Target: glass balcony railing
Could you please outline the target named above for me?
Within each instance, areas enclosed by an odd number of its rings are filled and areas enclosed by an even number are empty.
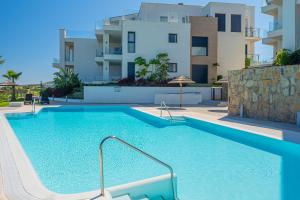
[[[103,57],[103,49],[96,49],[96,57]]]
[[[245,31],[245,36],[248,37],[255,37],[260,38],[261,37],[260,30],[261,29],[255,28],[246,28]]]
[[[58,58],[53,58],[53,59],[52,63],[57,64],[61,63],[60,62]]]
[[[122,48],[120,47],[111,47],[109,48],[107,53],[109,54],[118,55],[122,55]]]
[[[277,30],[282,29],[282,24],[280,22],[276,21],[272,22],[270,22],[269,25],[269,32],[272,32]]]
[[[250,64],[251,66],[260,64],[260,55],[258,54],[249,54],[248,53],[247,58],[250,59]]]

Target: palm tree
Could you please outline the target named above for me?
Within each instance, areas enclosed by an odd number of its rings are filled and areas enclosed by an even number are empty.
[[[15,81],[19,79],[19,78],[22,74],[22,72],[16,73],[16,72],[12,70],[8,70],[6,74],[3,75],[3,77],[9,80],[14,84],[15,84]],[[16,100],[15,89],[15,85],[12,85],[12,94],[11,101],[15,101]]]
[[[0,65],[4,63],[5,61],[3,57],[1,55],[0,57]]]

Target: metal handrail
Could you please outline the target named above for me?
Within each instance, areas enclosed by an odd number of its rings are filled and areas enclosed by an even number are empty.
[[[173,118],[169,110],[169,109],[165,103],[165,101],[161,101],[160,112],[160,117],[162,117],[162,114],[163,106],[167,111],[171,120],[173,120]]]
[[[35,106],[35,99],[33,99],[32,106],[32,113],[35,113],[35,109],[36,111]]]
[[[173,168],[169,165],[151,155],[134,146],[119,138],[115,136],[108,136],[101,141],[99,148],[100,150],[99,154],[100,160],[100,188],[101,186],[100,192],[100,196],[104,196],[104,184],[103,165],[103,145],[107,140],[112,139],[117,141],[129,147],[135,151],[147,157],[165,167],[170,171],[171,177],[171,183],[174,200],[177,200],[177,197],[174,185],[174,175]]]

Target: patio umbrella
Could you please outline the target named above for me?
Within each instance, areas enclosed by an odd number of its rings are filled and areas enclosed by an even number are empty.
[[[196,82],[193,81],[189,78],[185,76],[179,76],[168,82],[168,84],[179,84],[180,88],[180,100],[179,98],[180,103],[180,107],[182,107],[182,102],[183,86],[182,88],[183,84],[191,84]]]

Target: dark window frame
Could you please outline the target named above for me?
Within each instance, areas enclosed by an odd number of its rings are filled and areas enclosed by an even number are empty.
[[[160,22],[168,23],[167,22],[169,21],[169,17],[167,16],[160,16]],[[166,19],[166,21],[165,21],[161,19]]]
[[[208,45],[209,47],[209,38],[205,36],[192,36],[192,43],[192,47],[205,47],[206,49],[206,55],[193,55],[196,56],[208,56],[209,54]],[[195,39],[198,38],[199,40],[202,39],[206,39],[206,41],[204,42],[202,41],[197,41],[193,40],[195,37]],[[200,44],[194,44],[198,42]]]
[[[178,43],[178,34],[176,33],[169,33],[168,36],[168,42],[171,43]],[[175,40],[173,41],[171,41],[171,36],[175,36]]]
[[[168,63],[168,72],[171,73],[177,73],[178,69],[178,64],[176,63]],[[170,65],[176,65],[175,66],[175,69],[176,70],[170,70]],[[171,66],[173,67],[174,67],[174,66]]]
[[[135,46],[136,42],[136,33],[134,31],[130,31],[128,32],[128,36],[127,41],[128,39],[127,52],[129,53],[136,53],[136,44]],[[133,44],[134,45],[134,49],[133,52],[130,52],[129,45],[129,44]],[[133,34],[134,36],[133,35],[134,41],[130,41],[129,37],[130,39],[130,34]]]
[[[231,32],[235,32],[238,33],[242,32],[242,16],[239,14],[231,14]]]
[[[215,13],[215,16],[218,20],[218,32],[226,32],[226,14],[222,13]],[[222,20],[224,16],[224,21],[222,21]]]

